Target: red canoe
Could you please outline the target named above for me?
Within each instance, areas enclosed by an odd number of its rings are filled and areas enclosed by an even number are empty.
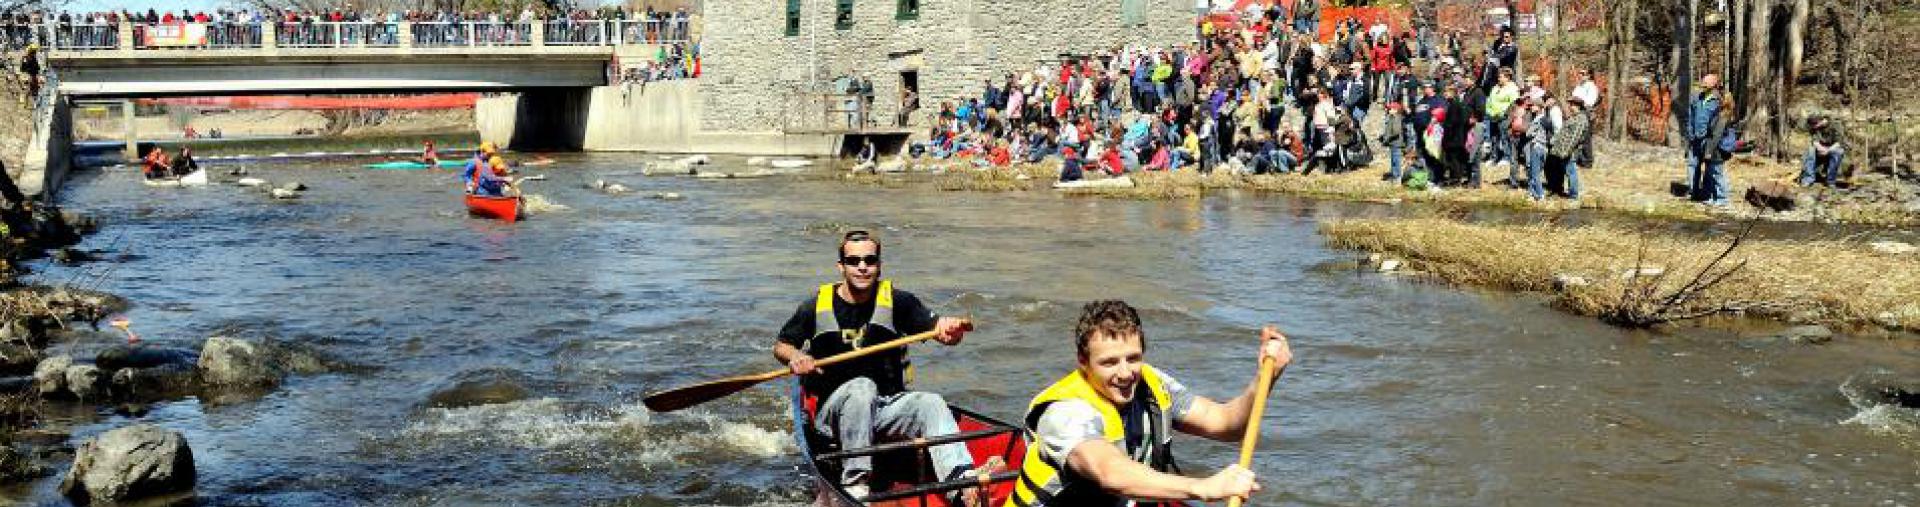
[[[978,486],[980,481],[961,481],[946,483],[935,480],[924,454],[926,446],[952,442],[964,442],[979,466],[992,456],[1002,457],[1012,470],[1017,470],[1026,447],[1017,427],[958,407],[950,407],[959,426],[960,433],[945,437],[876,445],[863,449],[838,449],[832,441],[810,425],[818,398],[803,391],[796,380],[793,384],[792,413],[796,438],[814,478],[816,489],[814,507],[860,507],[869,506],[910,507],[951,507],[945,499],[947,493],[957,489]],[[855,498],[838,485],[840,462],[847,458],[861,455],[874,456],[873,492],[864,498]],[[988,480],[989,505],[1003,505],[1011,492],[1018,474],[1009,471],[995,474]]]
[[[480,196],[469,194],[464,197],[470,215],[503,220],[509,223],[514,223],[519,218],[521,202],[519,197]]]

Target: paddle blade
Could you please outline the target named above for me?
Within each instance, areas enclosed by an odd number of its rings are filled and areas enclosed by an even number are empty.
[[[757,377],[735,377],[656,393],[646,396],[642,403],[650,410],[657,413],[672,412],[727,396],[758,384],[765,380]]]

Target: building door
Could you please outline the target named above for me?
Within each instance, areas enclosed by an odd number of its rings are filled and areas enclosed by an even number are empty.
[[[908,126],[914,114],[919,108],[921,102],[917,70],[902,70],[900,74],[900,111],[896,120],[896,126],[903,127]]]

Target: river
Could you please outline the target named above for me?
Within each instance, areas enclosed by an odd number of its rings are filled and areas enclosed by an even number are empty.
[[[353,365],[335,372],[294,378],[261,399],[177,401],[156,405],[141,418],[184,432],[199,464],[198,504],[215,505],[796,505],[809,499],[779,388],[765,387],[683,412],[652,415],[639,402],[644,392],[777,367],[768,352],[774,331],[818,283],[833,280],[834,242],[843,226],[872,227],[885,240],[886,274],[945,314],[973,316],[981,325],[960,347],[917,346],[918,386],[994,416],[1015,420],[1032,393],[1073,366],[1070,330],[1080,304],[1094,298],[1123,298],[1144,310],[1149,360],[1209,397],[1233,396],[1252,376],[1257,327],[1276,323],[1293,338],[1297,361],[1277,384],[1254,467],[1266,489],[1254,499],[1261,505],[1920,505],[1920,434],[1912,408],[1856,406],[1841,386],[1920,371],[1920,340],[1844,337],[1824,346],[1794,345],[1749,328],[1625,331],[1549,309],[1540,297],[1452,288],[1334,267],[1355,254],[1329,249],[1314,230],[1322,219],[1394,213],[1393,208],[1247,194],[1162,202],[1063,197],[1044,192],[992,194],[847,184],[821,176],[716,181],[639,175],[640,155],[562,155],[529,190],[565,207],[513,225],[466,217],[448,172],[369,171],[315,162],[251,167],[254,176],[313,187],[299,200],[277,201],[241,186],[150,190],[128,169],[82,172],[65,189],[63,201],[102,218],[105,227],[81,246],[104,250],[109,261],[76,267],[36,266],[44,283],[97,277],[102,289],[131,298],[133,327],[151,342],[191,347],[215,334],[299,341]],[[527,395],[509,403],[435,409],[426,400],[437,387],[466,378],[505,379]],[[1186,470],[1209,472],[1232,460],[1234,445],[1182,438],[1175,449]],[[105,411],[56,419],[80,441],[130,420]],[[0,492],[7,501],[60,505],[54,476]],[[586,188],[598,178],[633,186],[638,194],[612,197]],[[653,192],[678,192],[685,200],[646,199]]]

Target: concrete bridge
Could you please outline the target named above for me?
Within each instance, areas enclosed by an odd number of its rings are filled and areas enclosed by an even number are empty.
[[[35,40],[47,40],[47,62],[59,78],[58,93],[76,99],[295,93],[393,93],[443,91],[516,91],[545,88],[583,88],[608,85],[610,66],[623,54],[652,59],[659,45],[685,41],[685,28],[633,21],[560,21],[524,22],[406,23],[220,23],[33,26]]]
[[[49,80],[38,109],[26,167],[13,169],[24,192],[41,195],[56,190],[70,166],[74,102],[120,102],[129,159],[138,157],[131,98],[276,94],[343,94],[472,91],[512,93],[512,101],[485,108],[475,121],[490,139],[514,149],[583,149],[591,113],[606,106],[593,104],[594,89],[606,89],[624,62],[653,62],[663,45],[687,42],[691,35],[688,22],[614,20],[463,22],[235,23],[0,25],[0,43],[40,42]]]

